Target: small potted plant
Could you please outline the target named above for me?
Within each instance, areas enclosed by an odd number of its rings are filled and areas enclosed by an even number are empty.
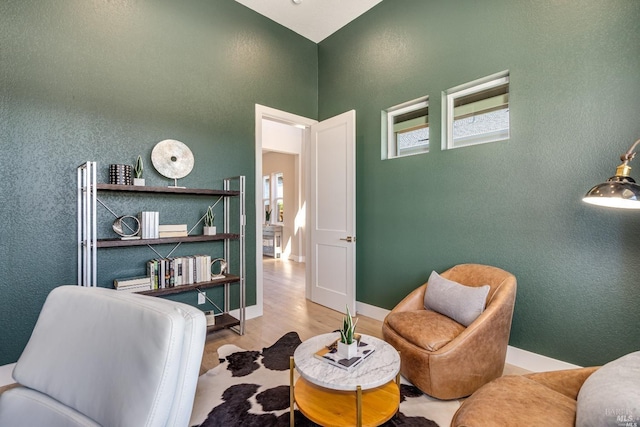
[[[337,350],[339,356],[348,359],[356,356],[358,344],[355,333],[356,323],[357,325],[357,319],[354,320],[350,313],[348,306],[346,308],[346,315],[343,319],[343,325],[339,332],[340,332],[340,339]]]
[[[137,186],[145,186],[145,179],[142,178],[143,174],[143,169],[144,169],[142,157],[138,155],[134,168],[134,185]]]
[[[204,221],[203,234],[206,235],[216,235],[216,228],[214,225],[215,215],[211,206],[209,206],[206,213],[204,217]]]
[[[265,220],[266,224],[270,224],[270,220],[272,211],[273,210],[269,209],[265,211]]]

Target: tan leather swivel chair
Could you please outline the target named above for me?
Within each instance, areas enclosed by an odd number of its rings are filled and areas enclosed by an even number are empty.
[[[384,339],[397,349],[401,356],[401,374],[426,394],[441,399],[454,399],[470,395],[481,386],[502,375],[505,363],[516,293],[516,279],[511,273],[495,267],[476,264],[460,264],[440,274],[444,278],[468,286],[476,287],[490,285],[485,310],[467,327],[442,314],[424,308],[424,298],[428,282],[415,290],[402,300],[385,318],[382,329]]]

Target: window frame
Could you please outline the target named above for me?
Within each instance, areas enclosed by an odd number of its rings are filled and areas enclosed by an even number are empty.
[[[273,208],[271,200],[272,189],[271,188],[272,183],[271,174],[262,176],[262,186],[263,190],[262,199],[262,216],[263,224],[268,224],[272,221],[267,222],[266,217],[266,207],[268,203],[272,216],[273,212]],[[265,190],[266,188],[269,194],[265,194]],[[267,185],[266,180],[270,180]]]
[[[262,212],[262,216],[263,224],[280,225],[284,224],[284,172],[274,172],[262,176],[262,185],[263,189],[262,202],[263,207]],[[277,180],[280,176],[282,180],[282,195],[278,196],[278,185]],[[271,211],[270,219],[267,223],[266,216],[266,209],[267,203]],[[282,207],[282,221],[280,221],[280,207]],[[265,194],[265,189],[268,189],[269,194]],[[264,181],[269,180],[269,185]]]
[[[487,143],[507,140],[510,138],[511,130],[510,117],[507,131],[497,132],[490,132],[471,137],[467,137],[462,143],[457,144],[453,137],[453,129],[455,118],[455,102],[457,99],[504,85],[508,85],[508,94],[510,90],[510,72],[507,70],[501,72],[454,87],[442,92],[442,150],[449,150]],[[506,109],[510,109],[511,101],[509,96]]]
[[[394,131],[394,118],[415,111],[426,108],[429,109],[429,96],[425,96],[399,104],[382,111],[382,138],[383,142],[381,155],[383,160],[401,158],[416,155],[428,153],[430,148],[430,140],[427,144],[427,149],[414,152],[410,152],[401,154],[397,144],[396,134]],[[430,128],[429,113],[427,113],[427,123],[426,128]]]
[[[276,217],[275,224],[284,224],[284,172],[276,172],[272,174],[274,186],[273,188],[272,195],[273,206],[275,207],[276,211]],[[278,178],[282,179],[282,193],[281,196],[278,192]]]

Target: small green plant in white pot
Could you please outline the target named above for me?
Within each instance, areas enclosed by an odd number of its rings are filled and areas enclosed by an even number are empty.
[[[204,221],[203,234],[206,235],[216,235],[216,228],[214,224],[215,216],[215,215],[211,206],[209,206],[206,213],[204,217]]]
[[[145,186],[145,179],[142,178],[144,169],[142,157],[139,155],[137,158],[134,168],[134,185],[139,186]]]
[[[355,332],[357,321],[357,319],[354,320],[350,313],[348,305],[346,308],[346,315],[343,319],[343,325],[340,331],[340,339],[337,350],[339,356],[348,359],[356,356],[358,344]]]
[[[265,211],[265,222],[266,224],[270,224],[270,221],[272,210],[270,209],[266,210]]]

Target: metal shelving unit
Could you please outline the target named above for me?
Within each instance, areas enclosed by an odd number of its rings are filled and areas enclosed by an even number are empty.
[[[224,189],[220,190],[102,184],[97,183],[96,162],[87,162],[77,168],[77,180],[78,286],[97,286],[97,250],[101,248],[112,248],[138,246],[146,246],[162,258],[169,257],[177,247],[183,243],[198,242],[224,242],[224,257],[228,264],[229,271],[234,270],[237,274],[228,274],[210,281],[174,287],[138,292],[145,295],[161,296],[222,286],[224,290],[224,298],[223,307],[215,317],[215,323],[208,327],[209,333],[229,327],[241,335],[244,333],[246,298],[246,282],[245,241],[246,233],[245,176],[240,176],[224,179]],[[97,208],[99,204],[116,216],[110,208],[98,198],[98,192],[118,192],[132,195],[139,194],[179,194],[197,197],[218,197],[216,203],[223,201],[224,220],[223,233],[212,236],[199,235],[167,238],[126,240],[110,238],[97,239]],[[238,317],[231,316],[231,285],[239,283]],[[163,256],[153,246],[175,244],[169,255]],[[236,249],[238,266],[233,266],[231,260]],[[236,221],[237,230],[231,231],[232,221]],[[232,207],[232,199],[237,199],[237,207]],[[232,247],[235,241],[238,249]],[[209,300],[214,306],[218,307],[213,301]]]

